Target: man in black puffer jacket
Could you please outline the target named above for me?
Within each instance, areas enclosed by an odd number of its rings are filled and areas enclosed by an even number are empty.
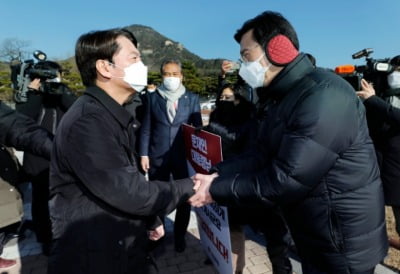
[[[369,135],[363,105],[349,84],[331,72],[313,67],[306,55],[298,52],[299,45],[296,33],[290,23],[278,13],[266,12],[246,22],[234,37],[239,42],[243,63],[239,73],[253,88],[257,88],[261,121],[258,131],[257,149],[232,160],[225,161],[214,168],[215,173],[208,175],[196,174],[195,179],[197,193],[189,201],[195,206],[201,206],[212,201],[229,206],[256,206],[260,208],[260,218],[262,218],[262,208],[280,206],[283,210],[301,259],[304,273],[373,273],[375,266],[386,256],[388,247],[386,232],[383,191],[373,145]]]

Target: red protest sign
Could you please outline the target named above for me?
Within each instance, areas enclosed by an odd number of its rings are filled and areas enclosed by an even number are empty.
[[[186,151],[186,157],[192,166],[195,171],[199,173],[208,174],[211,167],[216,164],[222,161],[222,157],[221,140],[220,136],[202,130],[195,133],[195,128],[187,124],[183,124],[182,126],[185,145]]]

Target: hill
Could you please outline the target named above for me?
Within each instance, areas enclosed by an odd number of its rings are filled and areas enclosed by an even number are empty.
[[[138,47],[142,55],[143,62],[148,66],[150,71],[159,71],[160,66],[163,61],[168,58],[175,58],[184,61],[188,61],[194,64],[200,74],[215,74],[219,72],[222,59],[203,59],[188,50],[180,43],[162,35],[150,27],[136,24],[125,28],[132,32],[139,42]]]
[[[149,67],[149,71],[158,72],[161,64],[166,58],[175,58],[181,61],[187,61],[194,64],[200,75],[204,75],[217,74],[220,69],[221,59],[203,59],[185,48],[182,44],[161,34],[150,27],[142,25],[135,24],[126,27],[124,27],[133,33],[139,42],[138,47],[142,55],[143,62]],[[63,63],[69,63],[76,72],[74,57],[73,56],[64,60],[54,60]],[[8,69],[8,65],[0,61],[0,71]]]
[[[182,44],[167,37],[161,34],[150,27],[141,25],[132,25],[124,27],[134,34],[138,41],[138,47],[142,55],[143,62],[149,67],[149,77],[160,83],[160,78],[159,71],[161,63],[166,59],[172,58],[177,59],[184,63],[185,75],[185,84],[189,89],[204,95],[214,91],[217,85],[217,76],[220,70],[221,59],[204,59],[186,49]],[[51,60],[60,63],[64,70],[63,80],[72,90],[77,91],[83,90],[83,86],[76,66],[74,56],[63,60]],[[0,99],[10,100],[13,92],[11,86],[10,68],[8,62],[0,62]]]

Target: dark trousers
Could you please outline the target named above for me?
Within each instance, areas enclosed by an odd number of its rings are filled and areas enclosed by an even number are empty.
[[[187,230],[190,219],[191,207],[190,203],[183,203],[176,208],[176,212],[174,224],[174,234],[175,244],[181,244],[184,240]],[[149,179],[152,180],[170,181],[170,180],[187,178],[188,177],[186,165],[180,168],[175,168],[168,165],[164,165],[159,167],[152,166],[149,171]]]
[[[303,274],[336,274],[336,273],[320,271],[313,265],[309,262],[302,259],[301,264],[302,262],[302,270]],[[366,271],[356,272],[351,272],[351,274],[374,274],[374,269],[376,268],[373,268]]]
[[[292,268],[289,256],[289,251],[292,241],[289,231],[283,216],[279,209],[264,209],[260,212],[259,208],[246,208],[242,207],[240,208],[229,208],[229,219],[230,223],[239,224],[247,224],[255,231],[259,231],[264,235],[266,242],[266,249],[271,262],[274,274],[292,274]]]
[[[279,210],[270,210],[267,214],[268,223],[263,224],[260,229],[264,234],[266,241],[266,247],[268,254],[269,258],[271,262],[274,274],[285,274],[292,273],[292,268],[291,263],[289,259],[289,248],[291,244],[292,240],[284,218]]]
[[[80,240],[70,239],[65,243],[65,239],[58,239],[53,242],[53,246],[51,254],[48,260],[48,266],[47,273],[50,274],[110,274],[155,274],[159,273],[157,265],[153,257],[142,250],[133,251],[129,250],[113,249],[111,244],[110,248],[100,249],[85,246]],[[67,237],[72,237],[81,231],[79,230]]]
[[[37,241],[46,244],[50,244],[52,236],[51,229],[51,223],[49,213],[48,201],[49,199],[49,171],[48,169],[35,176],[31,177],[32,189],[32,219],[34,226],[34,230],[36,235]]]
[[[4,242],[6,233],[4,231],[0,230],[0,255],[2,254],[5,243]]]
[[[395,226],[397,234],[400,236],[400,206],[392,206],[392,209],[395,221]]]
[[[184,203],[177,207],[176,212],[174,226],[174,236],[175,242],[183,241],[184,238],[187,230],[190,219],[191,205],[188,203]]]

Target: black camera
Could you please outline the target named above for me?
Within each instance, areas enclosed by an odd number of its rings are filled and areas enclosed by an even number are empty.
[[[10,65],[11,71],[11,79],[12,87],[15,91],[14,96],[14,100],[17,102],[27,102],[27,95],[28,87],[31,81],[38,78],[40,79],[42,84],[48,80],[57,78],[62,68],[56,63],[51,61],[46,61],[47,57],[45,53],[38,50],[33,53],[33,55],[37,61],[36,62],[32,59],[22,61],[18,59],[11,61]],[[42,85],[40,91],[45,92],[50,91],[53,89],[46,88],[42,88],[50,85]]]
[[[374,52],[371,48],[367,48],[353,54],[352,57],[353,59],[357,59],[365,57],[366,63],[365,65],[356,66],[354,65],[345,65],[339,66],[335,68],[335,72],[342,77],[351,84],[356,91],[361,90],[361,79],[363,78],[367,81],[373,84],[374,88],[377,93],[377,95],[387,89],[387,75],[392,72],[394,68],[390,63],[390,58],[378,59],[374,59],[369,56]]]

